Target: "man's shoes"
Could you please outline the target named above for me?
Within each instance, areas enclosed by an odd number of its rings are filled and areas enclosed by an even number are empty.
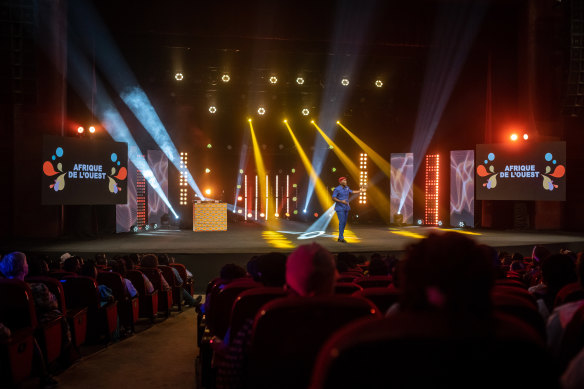
[[[342,239],[340,239],[339,237],[338,242],[345,243],[346,243],[346,240]]]

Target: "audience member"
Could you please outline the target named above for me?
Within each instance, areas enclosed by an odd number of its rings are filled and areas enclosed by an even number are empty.
[[[224,284],[226,284],[236,279],[242,278],[246,277],[246,270],[239,265],[231,263],[232,264],[227,264],[222,267],[220,271],[220,277]]]
[[[151,294],[155,291],[154,287],[152,283],[144,273],[141,273],[142,277],[144,280],[145,285],[145,289],[148,294]],[[127,267],[126,271],[132,271],[136,270],[136,266],[135,262],[133,262],[130,254],[127,261],[125,262]]]
[[[112,270],[112,272],[119,273],[122,278],[125,287],[126,295],[132,298],[136,297],[139,294],[130,280],[125,277],[127,272],[126,268],[125,263],[121,257],[119,260],[114,260],[110,261],[110,265]]]
[[[81,270],[81,266],[80,262],[78,258],[79,257],[73,256],[65,260],[65,261],[62,266],[63,270],[68,272],[77,273]]]
[[[546,321],[552,309],[557,292],[564,286],[577,280],[575,266],[572,260],[569,256],[561,254],[555,254],[546,257],[541,264],[542,284],[529,288],[529,292],[536,298],[539,310]]]
[[[373,258],[372,258],[369,264],[368,269],[368,275],[371,276],[387,276],[389,272],[387,265],[387,263],[383,260],[381,256]]]
[[[255,281],[258,282],[260,281],[259,278],[257,266],[258,264],[259,256],[252,256],[246,265],[247,274]]]
[[[110,302],[114,302],[114,298],[112,290],[108,287],[106,285],[98,284],[98,289],[100,300],[100,305],[103,306]],[[79,272],[80,275],[89,277],[95,280],[97,280],[98,271],[97,268],[93,262],[86,262],[81,268]]]
[[[257,267],[258,281],[268,287],[283,287],[286,282],[286,277],[285,279],[287,256],[281,253],[273,252],[259,256],[257,260]]]
[[[158,269],[159,262],[158,261],[158,256],[155,254],[147,254],[142,257],[140,264],[141,267],[148,268],[153,268]],[[167,291],[171,289],[168,283],[163,276],[162,278],[161,276],[161,287],[163,291]]]
[[[201,300],[201,298],[199,295],[196,300],[187,290],[181,287],[181,291],[183,299],[185,300],[186,304],[193,307],[199,304]],[[170,257],[166,254],[160,254],[158,257],[160,265],[169,266],[170,264]],[[173,267],[170,267],[176,279],[179,284],[183,284],[184,282],[177,269]]]

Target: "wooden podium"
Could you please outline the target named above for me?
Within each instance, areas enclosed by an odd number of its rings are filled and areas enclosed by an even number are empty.
[[[193,203],[193,231],[227,231],[227,203],[214,202],[197,201]]]

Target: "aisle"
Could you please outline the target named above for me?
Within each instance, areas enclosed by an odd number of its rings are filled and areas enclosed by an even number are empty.
[[[59,382],[58,388],[90,388],[94,389],[123,387],[130,388],[138,387],[143,388],[195,388],[195,358],[198,352],[196,341],[196,313],[194,308],[189,308],[179,314],[173,313],[172,317],[152,327],[145,331],[110,346],[103,350],[84,358],[56,378]]]

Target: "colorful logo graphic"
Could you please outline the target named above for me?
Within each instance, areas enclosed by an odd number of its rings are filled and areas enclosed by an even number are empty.
[[[494,189],[497,185],[497,180],[496,178],[498,174],[495,170],[493,165],[489,166],[488,171],[487,170],[486,165],[490,162],[494,161],[496,155],[492,152],[488,154],[488,160],[484,160],[484,165],[477,166],[477,174],[481,177],[486,177],[490,175],[486,182],[481,185],[488,187],[486,189]]]
[[[65,178],[66,172],[62,172],[62,163],[58,162],[56,166],[56,171],[52,162],[46,160],[43,165],[43,170],[44,174],[50,177],[57,176],[54,181],[55,182],[49,186],[56,192],[63,190],[65,187]],[[63,156],[64,152],[62,147],[57,147],[55,154],[51,158],[52,161],[56,161],[56,159]]]
[[[124,181],[127,177],[127,169],[124,167],[119,168],[116,172],[116,167],[120,167],[120,161],[117,160],[117,153],[112,153],[110,157],[111,161],[116,165],[111,168],[111,175],[108,175],[109,183],[109,192],[116,194],[122,189],[118,185],[118,181]]]
[[[558,188],[558,185],[553,183],[553,180],[549,176],[556,178],[560,178],[564,176],[566,171],[565,167],[562,165],[557,165],[554,169],[553,173],[550,174],[551,168],[548,164],[545,169],[545,173],[541,173],[543,180],[542,185],[545,190],[553,191],[554,188]],[[545,154],[545,161],[550,162],[555,165],[557,161],[553,157],[552,153],[549,152]]]

